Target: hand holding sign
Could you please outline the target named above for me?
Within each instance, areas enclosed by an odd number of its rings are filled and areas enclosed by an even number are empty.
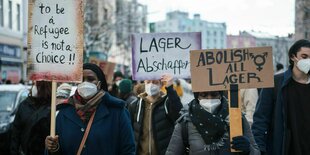
[[[171,86],[173,83],[173,76],[171,74],[165,73],[167,74],[163,74],[161,77],[161,80],[165,85],[167,87]]]

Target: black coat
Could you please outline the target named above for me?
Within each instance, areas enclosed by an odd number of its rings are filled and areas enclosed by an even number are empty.
[[[38,102],[37,100],[31,97],[29,97],[20,104],[17,112],[12,126],[11,147],[10,146],[11,155],[15,155],[19,154],[19,149],[20,147],[25,154],[30,155],[43,154],[45,147],[45,138],[49,135],[50,117],[50,106],[49,101],[43,104],[34,104],[34,102]]]
[[[182,104],[176,92],[174,91],[172,86],[167,88],[167,94],[161,101],[163,102],[158,103],[153,109],[152,116],[152,120],[153,136],[157,152],[161,155],[164,155],[168,146],[170,140],[174,129],[174,123],[180,115],[179,113],[182,108]],[[143,118],[145,101],[140,98],[135,102],[130,104],[128,108],[131,115],[132,122],[134,130],[136,144],[137,148],[137,153],[140,140],[142,134]],[[140,104],[141,102],[141,106],[139,106]],[[139,116],[138,118],[138,114],[140,114]],[[139,120],[136,119],[139,118]]]
[[[254,136],[256,142],[262,152],[266,152],[269,155],[282,155],[287,154],[288,148],[290,141],[290,132],[287,126],[287,108],[286,110],[287,102],[287,98],[286,100],[287,95],[285,89],[289,82],[292,78],[292,72],[290,69],[283,73],[275,76],[275,88],[266,88],[262,89],[259,99],[257,103],[255,112],[253,118],[252,132]]]

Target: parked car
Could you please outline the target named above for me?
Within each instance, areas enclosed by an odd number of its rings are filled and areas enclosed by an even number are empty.
[[[15,117],[15,114],[17,110],[18,106],[23,100],[27,98],[29,92],[26,86],[19,84],[17,85],[0,85],[0,150],[1,154],[9,154],[9,146],[10,142],[11,126],[13,121]]]

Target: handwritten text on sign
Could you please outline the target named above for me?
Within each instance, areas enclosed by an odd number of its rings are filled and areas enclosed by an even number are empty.
[[[201,49],[201,33],[160,33],[140,34],[136,34],[132,35],[132,58],[133,78],[136,80],[144,80],[159,79],[163,73],[169,73],[179,78],[190,78],[189,61],[189,51],[196,49]]]
[[[273,75],[272,52],[272,47],[261,47],[259,48],[252,48],[232,49],[210,50],[199,50],[191,51],[190,56],[191,64],[192,84],[192,88],[194,92],[206,91],[225,90],[229,90],[229,84],[238,84],[240,89],[247,88],[256,88],[273,87]]]
[[[29,5],[29,15],[28,48],[28,60],[29,78],[33,80],[44,80],[67,81],[81,81],[83,48],[83,21],[82,0],[65,0],[67,1],[59,0],[30,0]]]

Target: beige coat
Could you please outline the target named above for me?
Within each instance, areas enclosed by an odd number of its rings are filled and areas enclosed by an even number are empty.
[[[251,88],[253,89],[241,89],[240,91],[241,103],[240,103],[242,111],[245,115],[245,116],[248,121],[250,125],[251,126],[253,122],[253,116],[255,109],[258,98],[258,90],[255,88]]]

